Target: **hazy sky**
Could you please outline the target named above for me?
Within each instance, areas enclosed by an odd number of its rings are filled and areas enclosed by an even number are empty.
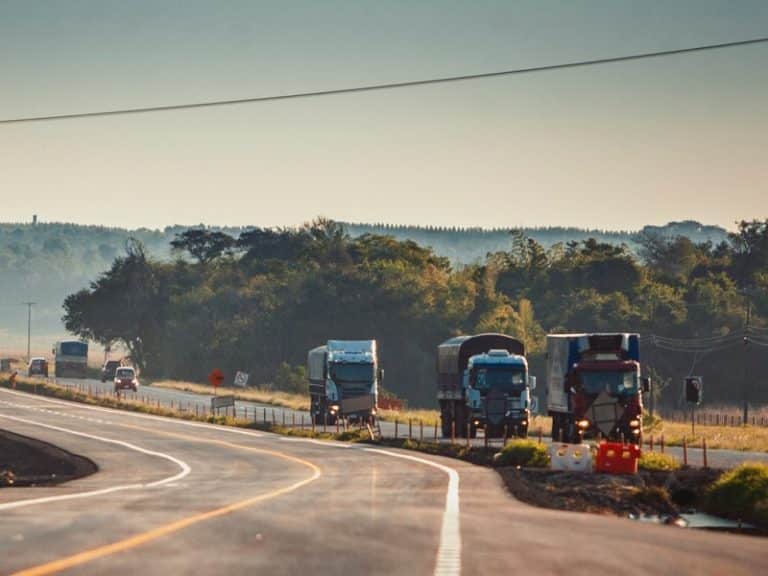
[[[472,226],[564,225],[627,229],[686,217],[731,227],[736,219],[768,217],[768,44],[646,61],[383,92],[167,113],[0,126],[0,221],[28,221],[34,212],[43,220],[139,227],[182,223],[282,225],[299,223],[318,215],[346,220]],[[0,118],[238,98],[473,73],[768,36],[768,3],[764,0],[513,1],[385,0],[318,1],[0,0]]]

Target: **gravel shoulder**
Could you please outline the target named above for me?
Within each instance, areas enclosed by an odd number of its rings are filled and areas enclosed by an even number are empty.
[[[723,471],[711,469],[689,469],[670,472],[641,472],[636,475],[614,475],[556,471],[544,469],[524,469],[512,467],[498,469],[508,490],[518,499],[529,504],[545,508],[628,517],[630,515],[654,515],[674,517],[697,506],[707,488]]]

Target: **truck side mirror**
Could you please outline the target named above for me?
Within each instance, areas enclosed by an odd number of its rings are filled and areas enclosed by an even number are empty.
[[[536,376],[528,375],[528,386],[530,390],[535,390],[537,385],[537,380]]]
[[[52,347],[52,353],[55,357],[56,351],[55,346],[53,349]]]
[[[378,382],[381,383],[383,382],[384,378],[384,372],[383,368],[379,368],[378,371]]]
[[[641,380],[641,387],[642,393],[646,393],[644,394],[650,393],[651,389],[651,378],[649,377],[642,377]]]

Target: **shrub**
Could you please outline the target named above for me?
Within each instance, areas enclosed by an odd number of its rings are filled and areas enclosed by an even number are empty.
[[[286,392],[308,394],[308,384],[306,376],[306,371],[304,366],[292,366],[284,361],[278,368],[275,375],[274,382],[275,389]]]
[[[768,465],[763,463],[745,463],[723,474],[710,488],[707,493],[705,507],[708,512],[728,517],[747,520],[763,525],[768,524]]]
[[[549,460],[547,450],[544,445],[531,440],[514,440],[507,443],[494,459],[495,466],[519,466],[540,468],[548,466]]]
[[[660,486],[647,486],[637,490],[631,497],[633,502],[638,505],[651,507],[653,509],[674,510],[674,505],[667,490]]]
[[[638,463],[638,468],[643,470],[654,471],[672,471],[680,468],[680,464],[678,460],[672,456],[656,452],[646,452],[644,451],[641,456]]]
[[[642,424],[643,430],[645,434],[653,433],[662,431],[662,427],[663,423],[662,419],[656,415],[651,416],[649,413],[644,413],[642,417]]]

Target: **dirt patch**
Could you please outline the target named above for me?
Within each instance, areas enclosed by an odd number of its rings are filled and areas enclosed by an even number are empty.
[[[50,444],[0,429],[0,487],[50,485],[57,484],[92,474],[98,470],[97,465],[89,459],[69,452]]]
[[[556,471],[544,469],[520,469],[513,466],[498,469],[509,491],[520,500],[538,507],[623,516],[648,514],[674,517],[683,512],[698,505],[707,488],[723,471],[692,469],[667,472],[643,472],[628,476]]]

